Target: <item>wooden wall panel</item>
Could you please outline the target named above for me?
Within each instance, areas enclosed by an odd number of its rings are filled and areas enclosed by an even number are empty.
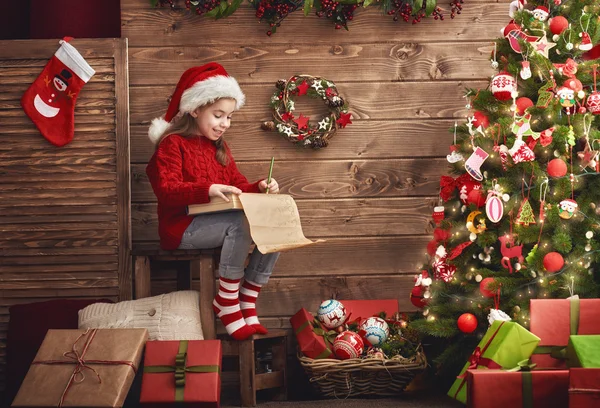
[[[60,45],[57,40],[0,41],[0,117],[2,142],[0,148],[0,379],[5,377],[6,334],[10,306],[56,298],[109,298],[114,300],[131,298],[131,271],[129,265],[131,243],[130,222],[130,175],[126,40],[75,40],[71,42],[97,72],[83,88],[75,106],[75,133],[73,142],[59,148],[46,141],[22,109],[20,103],[21,96],[36,78]]]
[[[276,34],[267,38],[265,24],[258,24],[251,6],[245,3],[229,18],[218,21],[199,18],[180,10],[152,9],[145,0],[122,0],[122,30],[130,42],[132,203],[132,224],[134,247],[155,248],[157,240],[156,201],[145,175],[145,166],[154,150],[146,135],[150,120],[164,114],[175,83],[186,68],[217,60],[239,81],[247,97],[247,105],[234,115],[232,126],[226,136],[240,169],[251,179],[265,177],[271,155],[275,157],[274,173],[284,192],[295,196],[307,237],[327,239],[326,243],[283,253],[271,283],[264,288],[258,304],[265,325],[275,328],[289,328],[289,316],[302,306],[314,310],[321,299],[329,297],[364,298],[397,297],[403,310],[414,310],[408,299],[413,274],[426,258],[425,248],[431,234],[430,213],[437,200],[440,175],[445,173],[452,136],[448,129],[466,116],[464,87],[485,87],[492,72],[489,61],[493,42],[508,21],[508,1],[468,0],[461,15],[441,22],[427,19],[416,25],[397,23],[374,7],[358,11],[348,30],[334,30],[329,21],[297,12],[287,17]],[[327,148],[316,151],[298,148],[273,132],[261,131],[260,123],[271,118],[269,102],[276,80],[299,73],[322,76],[334,81],[350,105],[354,123],[337,133]],[[173,268],[153,271],[153,294],[167,292],[176,289]],[[306,115],[319,116],[324,112],[299,99],[296,107]]]

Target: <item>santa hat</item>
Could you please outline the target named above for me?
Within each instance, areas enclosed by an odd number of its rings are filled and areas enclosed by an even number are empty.
[[[153,119],[148,133],[150,140],[156,144],[160,137],[168,128],[172,120],[179,114],[190,113],[201,106],[210,104],[221,98],[233,98],[236,102],[235,110],[239,109],[244,105],[245,96],[235,78],[229,76],[224,68],[218,63],[212,62],[202,66],[190,68],[183,73],[176,87],[164,117]]]

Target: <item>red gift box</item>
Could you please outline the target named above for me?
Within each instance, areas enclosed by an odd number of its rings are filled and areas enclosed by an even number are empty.
[[[565,351],[570,335],[581,335],[600,334],[600,299],[584,299],[573,298],[569,299],[531,299],[530,304],[530,331],[541,339],[538,347],[530,359],[536,364],[538,368],[566,368]]]
[[[381,300],[339,300],[344,306],[351,322],[360,318],[363,320],[372,316],[377,316],[382,312],[386,312],[386,318],[390,319],[393,315],[399,311],[399,308],[397,299],[385,299]]]
[[[334,358],[330,343],[326,341],[327,333],[316,320],[306,309],[303,308],[290,318],[290,321],[295,333],[298,344],[303,355],[313,359]],[[332,331],[332,335],[337,334]]]
[[[600,406],[600,368],[572,368],[570,371],[569,394],[569,408],[587,408]]]
[[[185,341],[148,341],[146,345],[140,402],[143,407],[172,407],[176,401],[185,406],[189,406],[205,408],[218,408],[220,404],[221,381],[220,374],[222,351],[220,340],[205,340]]]
[[[473,408],[524,408],[567,407],[569,399],[568,389],[569,385],[569,370],[542,370],[511,372],[500,370],[467,370],[467,387],[468,391],[467,406]]]

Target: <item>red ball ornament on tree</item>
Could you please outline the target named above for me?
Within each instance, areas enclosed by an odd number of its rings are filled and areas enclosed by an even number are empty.
[[[413,305],[419,308],[423,308],[427,303],[427,299],[424,298],[423,293],[424,295],[424,290],[422,286],[415,286],[411,291],[410,296],[410,300]]]
[[[474,116],[473,125],[476,127],[483,126],[481,127],[485,129],[489,126],[489,118],[483,113],[479,111],[475,111],[473,115]]]
[[[473,189],[468,193],[467,197],[467,201],[469,204],[473,204],[477,206],[478,208],[484,206],[486,202],[487,197],[483,190],[479,189]]]
[[[512,92],[517,90],[516,81],[514,77],[509,73],[504,71],[494,76],[491,82],[491,91],[495,98],[501,101],[508,100],[512,98]]]
[[[547,166],[547,171],[549,176],[554,177],[562,177],[566,175],[567,173],[567,165],[564,160],[557,158],[550,161]]]
[[[565,17],[561,16],[557,16],[550,19],[549,23],[549,27],[551,32],[556,35],[560,35],[561,33],[567,29],[569,24],[567,19]]]
[[[487,298],[493,298],[495,294],[495,293],[496,292],[491,290],[487,287],[495,281],[493,277],[487,277],[480,282],[480,291],[483,296]]]
[[[533,101],[530,99],[526,97],[521,97],[516,99],[517,114],[522,115],[524,114],[526,109],[534,105]]]
[[[473,314],[469,313],[464,313],[458,318],[457,323],[458,328],[464,333],[472,333],[476,329],[478,324],[477,319]]]
[[[543,265],[547,272],[552,273],[556,272],[562,269],[564,265],[564,260],[561,254],[557,252],[551,252],[546,254],[543,260]]]

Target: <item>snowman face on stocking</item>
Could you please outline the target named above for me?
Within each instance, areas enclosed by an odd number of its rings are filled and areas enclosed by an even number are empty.
[[[559,217],[563,219],[570,219],[573,217],[577,210],[578,205],[574,200],[570,199],[563,199],[559,204],[558,209]]]
[[[67,88],[68,84],[60,77],[57,74],[53,80],[53,84],[56,89],[61,92],[64,92]]]

